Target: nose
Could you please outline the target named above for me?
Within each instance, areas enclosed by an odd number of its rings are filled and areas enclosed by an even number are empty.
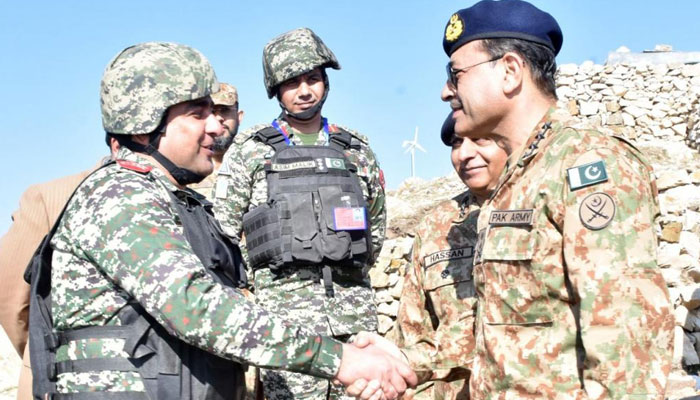
[[[300,83],[297,89],[297,93],[300,97],[309,95],[310,94],[310,90],[309,85],[305,79],[303,79]]]
[[[440,98],[441,97],[442,101],[447,102],[449,102],[455,95],[454,89],[452,85],[451,85],[446,81],[442,89]]]
[[[212,135],[217,137],[223,134],[224,130],[223,131],[222,120],[216,114],[210,113],[207,117],[205,121],[205,132]]]
[[[463,138],[462,142],[457,152],[458,157],[460,161],[466,161],[476,156],[476,146],[471,140],[467,138]]]

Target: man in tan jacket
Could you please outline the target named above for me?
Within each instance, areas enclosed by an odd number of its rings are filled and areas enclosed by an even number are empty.
[[[29,355],[28,337],[29,297],[30,287],[24,280],[23,275],[30,260],[44,236],[49,232],[69,198],[77,186],[92,170],[87,170],[76,174],[60,178],[47,182],[30,186],[22,195],[18,209],[12,215],[13,222],[8,231],[0,240],[0,322],[17,352],[23,359],[17,394],[17,399],[32,399],[32,379]],[[113,155],[118,148],[118,144],[111,138],[110,147]],[[95,166],[95,168],[103,163],[106,159]]]
[[[13,223],[7,233],[0,240],[0,322],[19,355],[23,357],[23,367],[20,373],[18,392],[18,399],[31,399],[31,370],[27,342],[28,336],[29,295],[30,287],[23,279],[24,272],[34,252],[43,238],[49,231],[74,189],[90,171],[84,171],[77,174],[61,178],[48,182],[31,186],[21,196],[19,208],[12,215]]]

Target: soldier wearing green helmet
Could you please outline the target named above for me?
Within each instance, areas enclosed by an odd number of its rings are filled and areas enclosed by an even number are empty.
[[[368,271],[383,245],[386,218],[382,172],[365,136],[329,122],[321,113],[329,92],[328,68],[341,69],[336,56],[311,29],[300,28],[285,33],[269,41],[263,49],[264,86],[269,97],[276,97],[282,113],[269,123],[257,125],[240,134],[246,141],[230,148],[219,171],[214,195],[215,213],[225,232],[237,239],[244,236],[250,266],[253,272],[256,301],[265,308],[307,327],[309,332],[332,336],[342,341],[361,331],[375,331],[377,327],[376,311]],[[271,400],[340,398],[344,395],[327,380],[279,371],[263,370],[262,375],[266,398]]]
[[[37,253],[24,278],[31,282],[30,339],[35,398],[77,399],[241,399],[244,394],[243,364],[297,371],[328,379],[334,378],[346,384],[362,377],[381,377],[391,399],[416,380],[411,370],[375,349],[369,352],[345,345],[328,336],[309,333],[248,301],[237,288],[246,283],[239,248],[223,233],[211,214],[211,203],[185,185],[211,173],[213,140],[223,134],[222,126],[214,114],[212,97],[220,87],[210,63],[196,49],[178,44],[153,42],[129,47],[118,54],[106,67],[101,86],[103,125],[108,136],[122,144],[113,161],[90,175],[81,183]]]

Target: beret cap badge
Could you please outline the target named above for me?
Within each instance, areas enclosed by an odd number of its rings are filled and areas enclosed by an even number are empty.
[[[464,31],[464,24],[462,20],[459,15],[456,13],[451,16],[451,17],[445,31],[445,39],[450,42],[457,40]]]

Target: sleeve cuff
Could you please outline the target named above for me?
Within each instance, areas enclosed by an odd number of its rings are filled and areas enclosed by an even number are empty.
[[[321,342],[315,357],[308,372],[311,375],[323,378],[330,379],[336,376],[339,369],[342,357],[342,343],[329,337],[320,336]]]

